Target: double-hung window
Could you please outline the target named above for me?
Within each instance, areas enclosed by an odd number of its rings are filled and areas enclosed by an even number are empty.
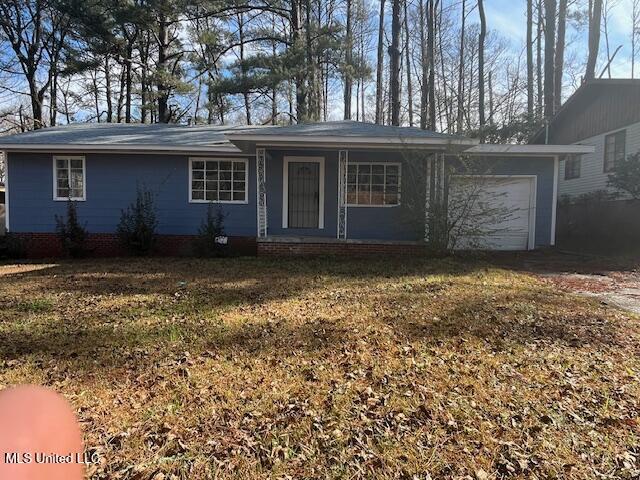
[[[247,175],[248,167],[246,159],[203,159],[191,158],[190,163],[190,201],[197,203],[204,202],[227,203],[247,203]]]
[[[398,163],[367,163],[356,162],[348,164],[347,177],[347,205],[354,206],[396,206],[400,204],[400,187],[401,165]]]
[[[576,155],[567,155],[565,162],[565,175],[564,173],[565,180],[580,178],[581,170],[581,158]]]
[[[605,136],[604,155],[604,173],[609,172],[615,169],[615,167],[619,162],[624,161],[626,153],[626,130],[622,130]]]
[[[86,198],[86,181],[85,158],[81,156],[55,156],[53,161],[54,171],[54,199],[62,201],[66,200],[79,201],[84,201]]]

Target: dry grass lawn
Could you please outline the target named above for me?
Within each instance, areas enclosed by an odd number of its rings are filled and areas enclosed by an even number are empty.
[[[379,261],[228,259],[128,259],[0,266],[0,388],[19,383],[43,384],[63,393],[78,411],[88,449],[99,453],[103,463],[91,468],[87,476],[98,479],[355,478],[638,478],[640,468],[640,320],[633,315],[600,305],[597,301],[563,293],[533,276],[497,269],[481,263],[452,260]]]

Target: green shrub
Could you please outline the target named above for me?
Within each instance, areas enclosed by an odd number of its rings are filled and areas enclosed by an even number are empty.
[[[218,257],[226,255],[227,251],[227,245],[219,242],[219,237],[225,236],[224,223],[226,216],[221,208],[213,209],[212,205],[209,204],[206,217],[203,221],[198,231],[198,235],[195,241],[195,254],[202,257]]]
[[[131,253],[138,256],[144,256],[152,253],[156,242],[156,229],[158,224],[156,216],[156,212],[152,193],[143,187],[138,187],[136,201],[128,206],[126,210],[122,210],[120,221],[117,227],[117,234],[124,247]]]
[[[68,201],[66,219],[55,214],[56,226],[56,231],[61,241],[65,253],[73,258],[83,257],[86,252],[86,242],[87,232],[85,227],[81,225],[78,219],[76,203],[72,201]]]

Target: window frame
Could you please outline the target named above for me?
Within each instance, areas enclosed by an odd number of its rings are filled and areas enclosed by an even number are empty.
[[[52,163],[53,169],[53,201],[69,201],[82,202],[86,201],[86,191],[87,187],[86,182],[86,160],[85,156],[79,155],[54,155]],[[82,197],[58,197],[58,180],[57,173],[58,169],[57,164],[57,160],[65,160],[69,161],[69,165],[66,171],[70,170],[70,160],[82,160],[82,186],[83,188]],[[71,187],[69,185],[69,191],[71,191]],[[70,175],[69,177],[69,183],[70,181]]]
[[[564,180],[580,179],[581,175],[581,157],[578,155],[568,155],[565,159],[564,172]],[[570,162],[574,162],[578,164],[577,171],[577,175],[574,171],[569,172],[568,167]],[[568,175],[568,172],[572,174]]]
[[[608,134],[604,136],[603,155],[603,173],[609,173],[615,170],[617,163],[616,157],[617,143],[616,139],[618,135],[623,135],[622,146],[622,155],[623,161],[626,157],[626,139],[627,141],[626,129],[622,129]],[[613,147],[614,148],[613,155],[613,163],[608,166],[607,161],[607,140],[612,137],[614,138]]]
[[[248,204],[249,176],[249,162],[248,158],[211,157],[190,157],[188,164],[188,203],[215,204]],[[244,171],[245,175],[244,181],[245,185],[244,198],[243,200],[216,200],[196,199],[193,198],[193,161],[215,161],[219,163],[227,161],[231,162],[244,163],[245,167]],[[233,173],[232,175],[231,181],[233,185]],[[206,184],[205,186],[205,198],[206,196]],[[220,192],[218,184],[218,194]]]
[[[348,170],[351,165],[367,165],[371,167],[375,165],[392,166],[398,166],[397,203],[393,204],[371,204],[345,203],[346,207],[351,208],[393,208],[401,206],[401,199],[402,167],[402,162],[382,162],[355,161],[347,163],[346,171],[348,179]],[[348,193],[347,191],[349,183],[348,180],[345,184],[345,195],[348,199]],[[358,173],[356,173],[356,198],[357,200],[358,186],[358,181],[357,183]],[[386,187],[386,169],[385,167],[384,178],[384,184]]]

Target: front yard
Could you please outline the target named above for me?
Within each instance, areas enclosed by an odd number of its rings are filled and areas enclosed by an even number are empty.
[[[78,411],[87,448],[98,452],[103,462],[89,470],[91,478],[117,479],[292,478],[632,478],[640,474],[640,320],[632,314],[603,306],[600,302],[565,293],[534,276],[458,260],[378,261],[227,259],[218,260],[128,259],[52,264],[0,265],[0,387],[26,382],[46,385],[64,394]]]

